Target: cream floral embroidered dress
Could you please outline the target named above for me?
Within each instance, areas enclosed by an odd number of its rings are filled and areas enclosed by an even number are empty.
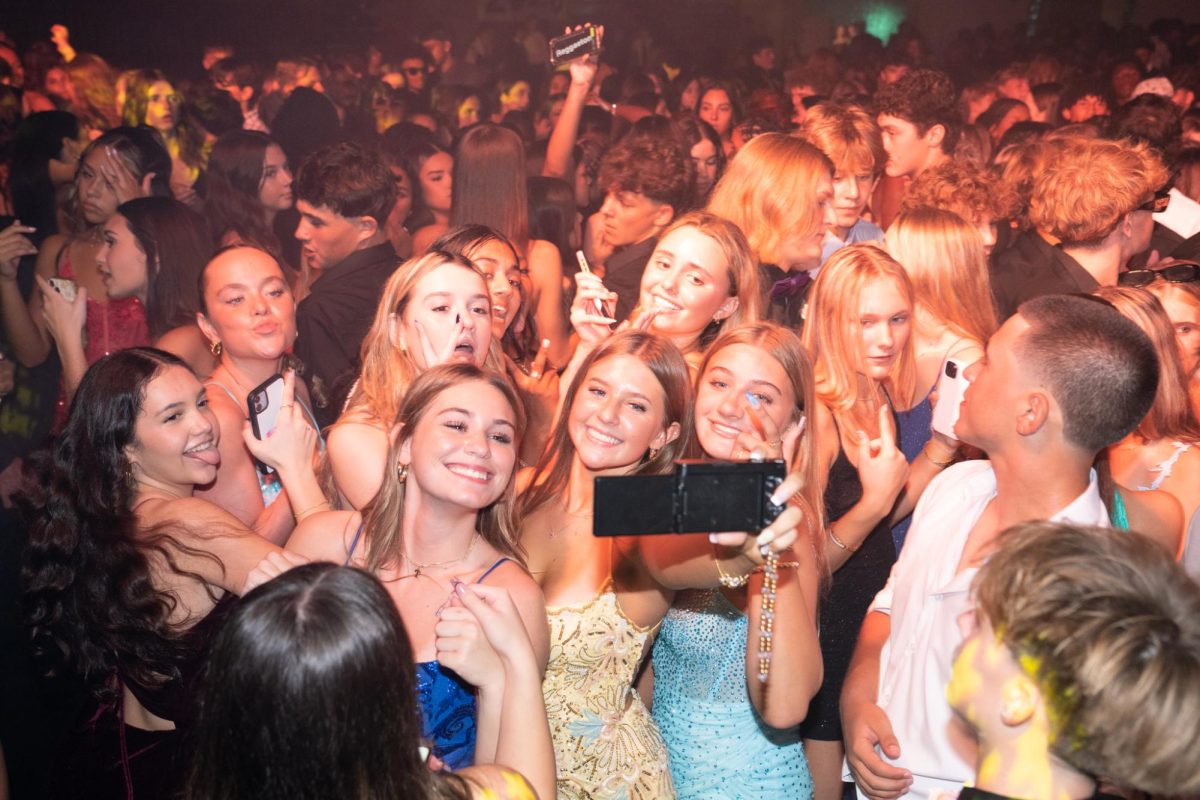
[[[596,598],[584,604],[549,608],[550,656],[543,689],[555,751],[559,800],[657,800],[674,798],[665,745],[650,714],[631,685],[654,629],[638,627],[621,612],[610,581]]]

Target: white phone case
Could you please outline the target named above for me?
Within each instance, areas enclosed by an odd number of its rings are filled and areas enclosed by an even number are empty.
[[[963,374],[968,365],[952,357],[945,362],[938,383],[938,396],[932,419],[932,430],[957,440],[954,428],[959,416],[960,407],[968,382]]]

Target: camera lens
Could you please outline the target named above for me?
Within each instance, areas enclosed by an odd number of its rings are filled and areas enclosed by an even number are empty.
[[[262,395],[256,395],[254,398],[254,406],[256,413],[260,413],[264,411],[266,407],[266,398]]]

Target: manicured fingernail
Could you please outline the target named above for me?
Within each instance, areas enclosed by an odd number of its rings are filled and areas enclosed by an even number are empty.
[[[750,392],[748,391],[744,393],[745,397],[750,406],[756,410],[760,408],[760,401]]]
[[[764,547],[770,544],[775,538],[775,532],[767,530],[760,534],[756,540],[756,542],[760,547]]]
[[[714,544],[718,544],[718,538],[716,533],[710,533],[708,537],[710,543]]]
[[[548,339],[543,339],[541,342],[541,347],[544,349],[548,349],[551,345],[551,341]]]

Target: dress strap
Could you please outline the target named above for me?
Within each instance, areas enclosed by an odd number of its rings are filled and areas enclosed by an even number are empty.
[[[497,568],[504,563],[510,561],[511,559],[507,557],[501,557],[488,568],[475,582],[477,585],[481,583]]]
[[[363,529],[363,524],[361,521],[352,540],[345,560],[342,566],[349,566],[355,550],[361,536]]]
[[[240,409],[245,402],[245,400],[240,400],[228,387],[217,381],[210,380],[205,382],[205,386],[214,386],[223,390]]]
[[[1158,490],[1164,481],[1171,476],[1174,466],[1183,453],[1191,448],[1191,444],[1177,441],[1173,441],[1174,451],[1171,456],[1156,466],[1149,470],[1159,474],[1149,486],[1138,486],[1139,491],[1143,491]]]

